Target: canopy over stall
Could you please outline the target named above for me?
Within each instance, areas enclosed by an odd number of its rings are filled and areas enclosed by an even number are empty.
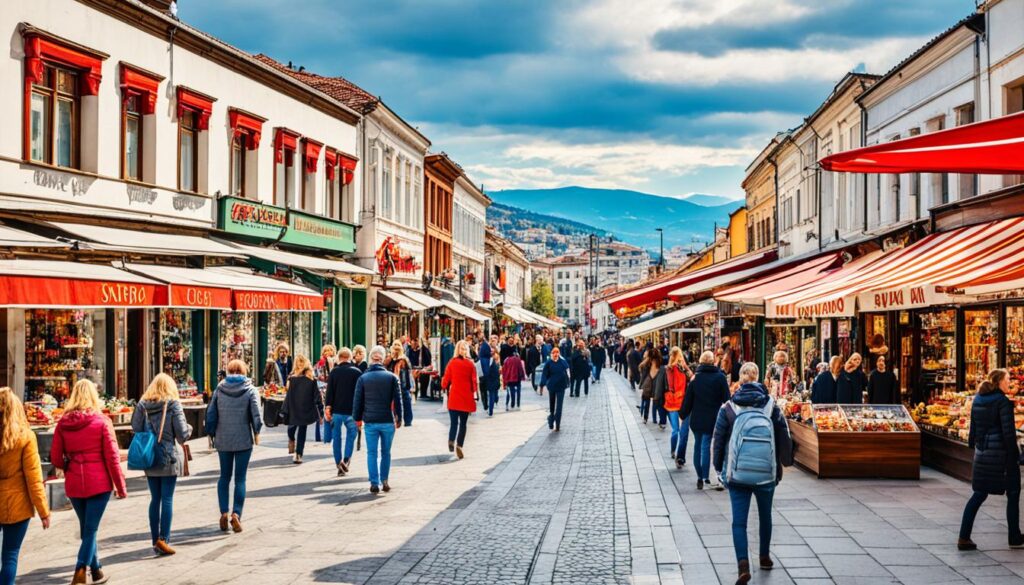
[[[440,300],[444,306],[455,313],[467,318],[482,322],[491,320],[490,317],[466,307],[458,303],[444,299]]]
[[[664,314],[633,325],[622,330],[619,334],[624,338],[630,338],[654,332],[688,320],[717,310],[717,301],[708,299],[687,306],[681,309]]]
[[[716,300],[749,305],[763,305],[767,296],[785,292],[817,282],[824,276],[841,266],[842,260],[842,253],[836,252],[801,262],[786,269],[721,290],[713,295]],[[779,315],[765,315],[773,319]]]
[[[414,312],[427,310],[427,307],[415,301],[397,290],[379,290],[379,296],[384,297],[401,308],[404,308]]]
[[[814,274],[839,266],[842,261],[840,253],[836,252],[820,256],[808,261],[797,263],[792,259],[780,260],[771,263],[733,272],[720,273],[716,276],[701,280],[670,292],[669,297],[687,297],[710,291],[720,287],[744,281],[762,275],[762,280],[773,280],[777,278],[785,278],[790,281],[790,286],[796,283],[792,281],[805,271],[810,271]],[[740,286],[749,286],[748,283]]]
[[[108,265],[86,264],[80,262],[14,259],[10,260],[0,260],[0,307],[62,308],[157,307],[166,306],[168,299],[167,287],[150,279]]]
[[[96,250],[153,254],[187,256],[194,255],[243,258],[243,254],[235,248],[216,241],[198,236],[162,233],[149,231],[120,229],[93,225],[58,222],[48,222],[48,224],[76,237],[84,239],[81,243],[86,247]]]

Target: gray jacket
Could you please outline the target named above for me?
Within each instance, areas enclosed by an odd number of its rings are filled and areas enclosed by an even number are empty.
[[[186,441],[191,436],[192,428],[186,421],[181,403],[176,400],[168,403],[166,418],[163,425],[163,434],[159,437],[158,458],[162,461],[153,467],[145,470],[145,476],[158,477],[180,476],[183,471],[183,454],[177,445],[178,441]],[[137,433],[149,430],[155,434],[159,433],[161,428],[161,419],[164,409],[165,401],[154,402],[144,401],[139,403],[134,411],[132,419],[132,430]],[[147,418],[149,425],[148,430],[146,423]]]
[[[253,435],[261,433],[262,423],[260,415],[258,392],[249,379],[244,376],[235,374],[227,376],[216,388],[209,404],[209,409],[216,409],[217,417],[217,426],[215,431],[214,444],[217,451],[230,452],[245,451],[253,448]]]

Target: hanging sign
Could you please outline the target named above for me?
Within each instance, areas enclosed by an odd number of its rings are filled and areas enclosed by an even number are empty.
[[[282,243],[305,247],[348,253],[355,252],[355,227],[350,224],[299,211],[286,209],[236,197],[222,197],[219,201],[218,228],[228,233],[259,239],[278,241]]]

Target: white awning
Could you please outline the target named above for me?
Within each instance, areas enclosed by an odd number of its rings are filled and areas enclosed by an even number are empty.
[[[453,301],[442,300],[443,305],[449,309],[467,318],[477,321],[487,321],[491,318]]]
[[[417,303],[428,308],[438,308],[444,306],[442,301],[431,296],[415,290],[409,289],[402,289],[400,292],[404,295],[410,298]]]
[[[154,280],[119,269],[107,264],[92,264],[69,261],[18,259],[0,259],[0,275],[78,280],[121,282],[147,284],[153,284]]]
[[[4,225],[0,225],[0,247],[22,247],[51,248],[60,247],[65,248],[70,247],[70,244],[58,241]]]
[[[529,324],[541,324],[541,322],[539,321],[528,312],[516,306],[504,305],[502,308],[502,312],[516,321],[520,323]]]
[[[428,308],[420,304],[396,290],[378,290],[379,295],[384,297],[399,305],[399,307],[405,308],[412,311],[423,311]]]
[[[207,268],[203,271],[213,274],[222,279],[220,286],[226,286],[235,289],[287,293],[301,295],[320,295],[315,291],[303,285],[263,275],[247,267],[225,266]]]
[[[539,314],[522,307],[517,307],[518,311],[525,314],[534,320],[539,325],[550,328],[558,329],[565,328],[564,324],[550,319]]]
[[[240,249],[245,255],[276,263],[293,266],[313,271],[321,272],[373,276],[374,272],[351,263],[336,259],[322,258],[280,250],[231,242],[229,246]]]
[[[97,250],[130,252],[152,254],[187,256],[196,255],[241,258],[245,256],[237,249],[219,242],[198,236],[160,233],[142,230],[132,230],[97,226],[93,225],[58,222],[49,222],[50,225],[73,235],[78,238],[84,238],[81,244],[86,247]]]
[[[661,315],[623,329],[619,334],[623,337],[628,338],[642,335],[664,329],[676,324],[717,310],[717,301],[709,299],[686,306],[681,309]]]

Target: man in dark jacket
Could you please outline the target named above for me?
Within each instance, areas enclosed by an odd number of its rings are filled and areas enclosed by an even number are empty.
[[[626,359],[627,371],[631,389],[635,389],[636,385],[640,383],[640,376],[639,365],[643,358],[643,356],[637,345],[631,342],[627,351]]]
[[[571,358],[574,347],[570,331],[566,331],[564,337],[559,344],[558,348],[559,348],[561,357],[567,360]]]
[[[580,393],[580,386],[584,386],[584,393],[589,396],[589,381],[591,373],[591,364],[585,344],[584,340],[578,340],[576,349],[573,352],[570,359],[570,366],[571,382],[572,386],[570,396],[573,397],[579,397]]]
[[[432,365],[431,350],[422,344],[419,338],[413,338],[406,353],[415,383],[418,390],[419,397],[424,399],[428,398],[430,379],[430,374],[423,371],[429,371]]]
[[[353,415],[353,403],[356,385],[362,371],[353,363],[351,350],[343,346],[338,352],[338,361],[329,375],[327,385],[325,418],[333,423],[332,449],[339,476],[348,472],[357,430]],[[344,457],[342,455],[342,429],[345,429]]]
[[[596,384],[600,383],[600,376],[602,371],[606,364],[607,358],[607,353],[599,338],[595,338],[592,346],[591,347],[591,358],[594,382]]]
[[[543,361],[543,339],[540,335],[536,335],[534,344],[527,349],[525,361],[525,366],[530,378],[531,384],[537,390],[536,375],[536,370]]]
[[[837,401],[837,393],[838,381],[841,375],[843,364],[842,358],[838,355],[832,357],[829,362],[829,370],[822,372],[815,377],[811,390],[811,402],[814,404],[835,404]]]
[[[776,479],[774,483],[754,486],[740,485],[730,480],[729,489],[733,518],[733,541],[738,564],[739,582],[746,583],[750,578],[747,525],[751,499],[756,497],[759,520],[759,562],[761,569],[771,569],[773,565],[770,555],[772,501],[777,483],[781,481],[784,466],[793,465],[793,445],[788,426],[781,410],[771,399],[766,388],[757,381],[760,374],[756,364],[748,362],[741,367],[739,380],[742,384],[730,401],[719,411],[714,433],[714,467],[720,475],[726,466],[732,431],[738,416],[748,410],[767,409],[770,403],[770,419],[773,427]]]
[[[552,348],[550,359],[544,365],[540,385],[542,389],[547,387],[549,394],[549,411],[548,422],[549,428],[560,432],[560,424],[565,391],[569,384],[569,372],[570,368],[568,362],[560,357],[560,348]]]
[[[367,370],[357,381],[353,401],[353,416],[358,426],[364,426],[366,439],[368,468],[370,483],[370,492],[374,494],[391,491],[388,480],[391,458],[391,448],[396,429],[401,427],[401,417],[395,413],[402,413],[402,395],[398,377],[386,369],[383,364],[387,351],[381,346],[374,346],[369,353],[370,364]],[[378,444],[380,448],[380,458],[378,462]]]
[[[724,373],[714,364],[715,356],[709,351],[705,351],[699,358],[700,363],[697,368],[693,379],[688,383],[680,413],[680,420],[689,419],[690,428],[694,436],[693,463],[698,478],[697,487],[702,490],[705,484],[718,490],[724,489],[719,482],[710,483],[711,452],[711,443],[717,417],[722,405],[729,400],[729,386]]]

